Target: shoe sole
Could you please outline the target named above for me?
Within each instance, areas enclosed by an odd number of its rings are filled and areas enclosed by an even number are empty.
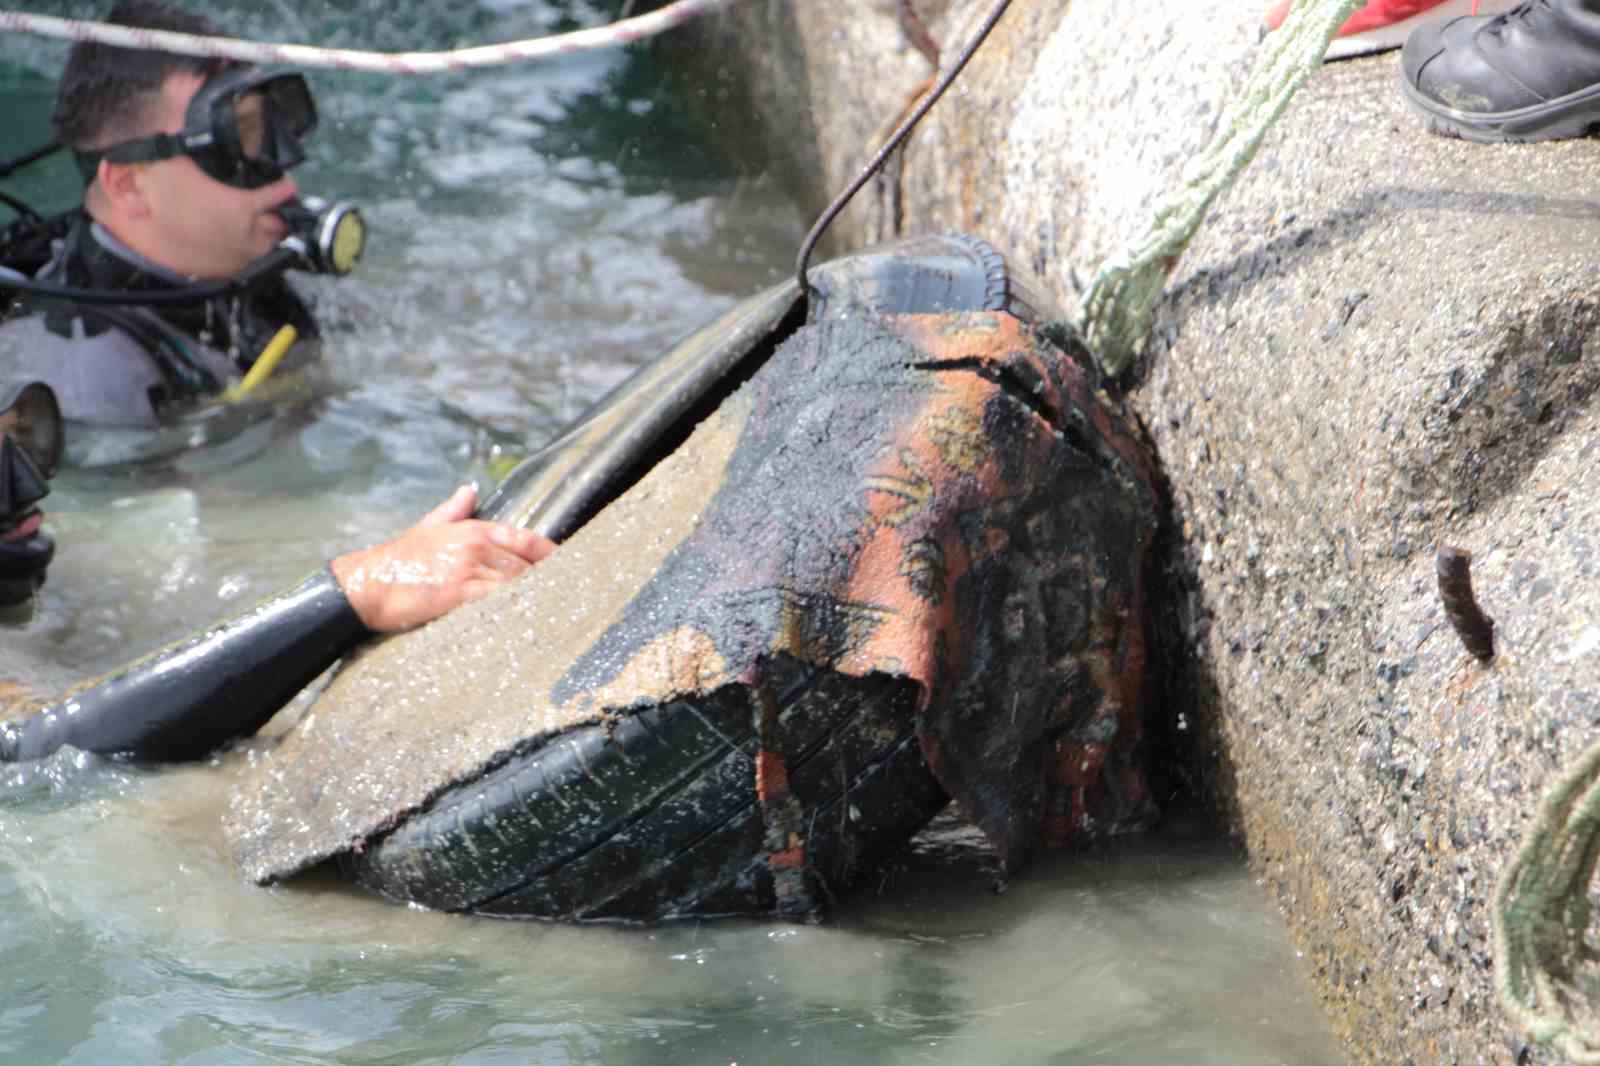
[[[1468,112],[1451,108],[1423,94],[1402,75],[1401,88],[1409,104],[1419,112],[1431,132],[1481,143],[1519,143],[1585,137],[1600,127],[1600,84],[1589,86],[1568,95],[1528,107],[1493,113]]]
[[[1326,62],[1360,57],[1401,48],[1412,31],[1421,23],[1458,16],[1499,14],[1513,5],[1513,0],[1480,0],[1474,12],[1473,0],[1448,0],[1399,22],[1344,37],[1335,37],[1330,43],[1325,56]]]

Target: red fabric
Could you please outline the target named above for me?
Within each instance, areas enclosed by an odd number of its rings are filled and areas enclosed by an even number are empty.
[[[1438,6],[1446,0],[1372,0],[1360,8],[1343,24],[1337,35],[1341,37],[1351,36],[1407,20]],[[1266,24],[1269,29],[1277,29],[1286,18],[1291,7],[1291,0],[1284,0],[1270,9],[1266,17]],[[1479,4],[1475,1],[1472,9],[1476,13]]]

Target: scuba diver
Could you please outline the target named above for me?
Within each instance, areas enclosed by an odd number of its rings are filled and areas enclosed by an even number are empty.
[[[58,85],[53,123],[59,141],[0,168],[0,176],[64,146],[72,152],[86,184],[81,207],[47,220],[11,196],[0,197],[22,216],[0,235],[0,297],[9,289],[23,293],[22,314],[0,328],[0,377],[47,383],[67,420],[88,426],[151,429],[238,384],[267,350],[273,365],[300,338],[289,366],[315,361],[317,328],[308,307],[283,276],[286,267],[342,273],[353,267],[365,237],[359,215],[350,207],[301,197],[289,171],[305,158],[301,141],[316,128],[317,114],[303,74],[80,41],[73,46]],[[111,13],[108,21],[135,27],[199,34],[215,34],[211,20],[152,0],[126,0]]]
[[[349,650],[375,633],[401,631],[423,624],[521,574],[556,548],[548,538],[507,524],[473,519],[476,491],[466,485],[394,540],[339,556],[295,588],[71,693],[61,704],[0,725],[0,762],[42,758],[64,745],[102,754],[127,754],[143,760],[170,761],[200,759],[233,738],[255,733],[297,692]],[[62,418],[51,389],[38,381],[9,386],[0,381],[0,606],[22,603],[42,584],[55,547],[41,528],[41,503],[61,450]]]
[[[13,607],[27,601],[42,583],[55,551],[54,541],[41,529],[42,515],[37,504],[49,493],[48,482],[60,457],[62,445],[60,412],[51,389],[39,383],[32,382],[10,387],[0,383],[0,608]]]
[[[316,126],[316,112],[302,74],[82,42],[73,46],[58,87],[54,121],[59,141],[0,166],[0,178],[65,146],[73,152],[86,183],[81,207],[48,219],[7,193],[0,200],[22,216],[0,232],[0,312],[17,292],[21,313],[0,327],[0,608],[25,604],[40,587],[56,550],[39,508],[63,452],[64,427],[153,429],[222,395],[297,342],[301,363],[315,358],[316,325],[304,302],[282,277],[285,267],[344,274],[360,255],[364,234],[354,209],[301,198],[289,170],[305,158],[301,142]],[[339,556],[293,589],[70,693],[62,702],[0,725],[0,761],[40,758],[61,747],[161,761],[201,758],[234,737],[252,734],[303,686],[372,634],[418,626],[520,574],[555,548],[549,539],[505,524],[475,519],[476,491],[465,485],[406,532],[386,543]],[[198,34],[217,32],[210,20],[152,0],[126,0],[108,18],[123,25]]]

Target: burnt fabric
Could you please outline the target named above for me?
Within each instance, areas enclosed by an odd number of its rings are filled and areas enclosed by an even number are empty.
[[[761,706],[772,704],[762,665],[779,653],[852,675],[899,674],[919,683],[922,748],[937,777],[1012,867],[1040,843],[1061,844],[1084,832],[1123,829],[1148,813],[1139,750],[1145,658],[1142,575],[1156,513],[1137,445],[1088,390],[1084,374],[1052,348],[1042,349],[1009,314],[891,318],[883,329],[826,325],[805,330],[785,349],[783,371],[758,379],[753,408],[717,497],[672,564],[641,592],[624,619],[575,663],[554,694],[559,701],[605,683],[648,643],[686,627],[707,636]],[[782,809],[782,752],[763,750],[757,789],[774,809]]]
[[[382,833],[440,794],[564,731],[661,707],[687,695],[742,691],[759,746],[750,773],[766,825],[760,843],[780,895],[804,897],[808,814],[816,799],[794,793],[789,770],[799,756],[780,719],[782,677],[797,662],[849,677],[887,676],[914,682],[916,697],[904,703],[931,772],[1015,870],[1035,849],[1140,826],[1151,812],[1141,757],[1141,716],[1146,680],[1146,578],[1158,508],[1142,442],[1076,364],[1004,312],[933,316],[856,316],[802,328],[671,456],[513,587],[362,655],[338,675],[309,715],[241,784],[226,823],[240,864],[257,881],[285,876]]]

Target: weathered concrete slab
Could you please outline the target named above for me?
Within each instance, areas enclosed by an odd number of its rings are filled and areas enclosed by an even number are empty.
[[[1591,334],[1600,315],[1593,265],[1600,250],[1600,211],[1574,194],[1598,159],[1592,144],[1494,150],[1424,137],[1400,107],[1365,107],[1360,137],[1349,131],[1350,100],[1393,100],[1392,67],[1381,62],[1338,70],[1313,85],[1191,253],[1170,301],[1139,398],[1174,488],[1189,674],[1221,759],[1213,780],[1263,872],[1278,890],[1356,1052],[1375,1061],[1390,1055],[1360,1034],[1398,1032],[1415,1062],[1516,1061],[1516,1043],[1492,1004],[1487,905],[1496,875],[1514,848],[1544,782],[1592,740],[1590,703],[1600,664],[1571,643],[1596,615],[1584,577],[1593,573],[1592,465],[1580,460],[1597,442],[1590,401],[1600,374]],[[1500,659],[1487,672],[1472,662],[1444,622],[1433,573],[1434,546],[1442,540],[1475,551],[1478,595],[1499,624]]]
[[[1165,468],[1173,500],[1170,624],[1187,652],[1163,714],[1193,740],[1187,769],[1247,844],[1257,869],[1278,894],[1353,1059],[1374,1063],[1555,1062],[1522,1047],[1493,1004],[1487,905],[1496,875],[1520,839],[1544,783],[1596,738],[1600,715],[1600,487],[1597,476],[1600,294],[1600,144],[1484,147],[1428,136],[1401,103],[1394,55],[1327,67],[1311,81],[1177,267],[1155,336],[1130,384]],[[1136,19],[1110,0],[1018,3],[966,85],[910,144],[895,197],[880,196],[846,218],[841,242],[955,227],[978,232],[1038,271],[1062,303],[1149,210],[1149,196],[1175,177],[1247,70],[1258,9],[1221,0],[1175,0],[1142,6]],[[721,41],[748,49],[758,72],[798,65],[821,147],[810,169],[836,188],[867,153],[860,142],[921,75],[887,4],[881,9],[752,0],[721,21]],[[1432,576],[1437,541],[1472,549],[1479,598],[1498,624],[1499,657],[1487,670],[1471,661],[1445,623]],[[981,16],[982,0],[953,0],[930,27],[951,54]],[[753,31],[778,11],[795,23],[797,52]]]

